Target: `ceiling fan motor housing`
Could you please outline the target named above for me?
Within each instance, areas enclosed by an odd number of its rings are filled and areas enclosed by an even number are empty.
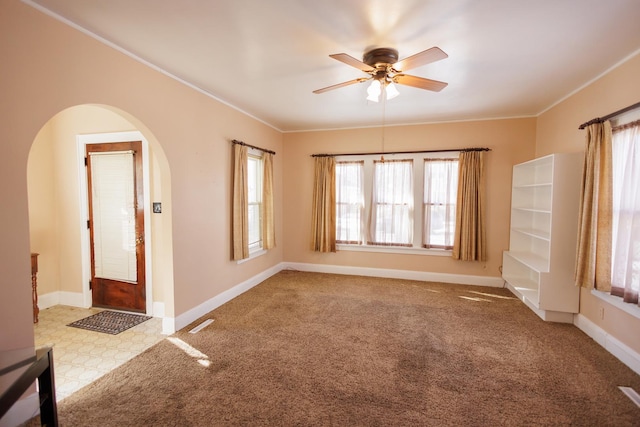
[[[363,55],[363,62],[366,64],[376,68],[377,65],[392,65],[398,61],[398,50],[391,48],[377,48],[371,50],[367,52]]]
[[[390,66],[398,61],[398,50],[391,48],[376,48],[366,52],[363,56],[363,62],[375,69],[371,74],[374,79],[382,80],[386,78],[388,74]]]

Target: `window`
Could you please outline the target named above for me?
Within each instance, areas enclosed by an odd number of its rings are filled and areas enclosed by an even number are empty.
[[[262,160],[261,156],[253,154],[249,154],[247,158],[248,162],[247,167],[248,195],[248,242],[250,252],[262,248],[262,232],[261,228],[262,220]]]
[[[364,207],[363,175],[364,161],[355,161],[353,162],[342,162],[336,163],[336,242],[347,244],[359,244],[362,240],[362,226]]]
[[[387,155],[383,161],[379,156],[372,155],[336,157],[336,240],[342,250],[405,251],[422,251],[435,250],[443,253],[452,249],[455,226],[455,209],[457,190],[458,152],[437,153],[435,158],[427,153]]]
[[[455,231],[456,205],[458,173],[458,159],[425,159],[424,170],[424,210],[423,243],[424,248],[453,249],[453,242]]]
[[[372,211],[370,229],[371,238],[369,244],[375,245],[398,246],[412,246],[413,240],[413,183],[412,179],[413,171],[413,161],[409,159],[402,160],[374,160]]]
[[[640,291],[640,120],[614,129],[612,143],[613,189],[612,259],[612,294],[622,297],[625,302],[638,303],[638,295]]]

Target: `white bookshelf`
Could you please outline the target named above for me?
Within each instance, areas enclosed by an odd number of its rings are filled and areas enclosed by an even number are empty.
[[[503,277],[509,289],[544,320],[551,321],[573,323],[573,314],[579,311],[579,288],[575,286],[573,278],[576,249],[580,185],[583,157],[582,153],[560,153],[542,157],[514,166],[512,182],[510,236],[509,250],[503,253]]]

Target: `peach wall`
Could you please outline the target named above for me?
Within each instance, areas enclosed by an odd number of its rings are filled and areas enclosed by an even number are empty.
[[[38,258],[38,294],[44,294],[59,290],[59,280],[57,222],[58,212],[56,200],[56,195],[54,153],[54,145],[52,144],[53,122],[48,122],[38,134],[30,150],[28,164],[28,187],[30,242],[30,250],[40,254]]]
[[[114,107],[129,114],[126,118],[146,135],[152,135],[164,151],[171,174],[170,186],[172,227],[174,299],[175,316],[180,315],[237,284],[281,262],[283,252],[280,245],[263,256],[240,265],[230,261],[230,166],[231,158],[230,139],[239,139],[279,152],[274,161],[276,232],[276,240],[282,243],[282,136],[280,132],[133,60],[122,54],[16,0],[0,1],[0,55],[4,64],[0,69],[0,127],[3,151],[0,161],[0,199],[4,202],[0,214],[0,259],[2,263],[2,277],[0,305],[0,323],[14,326],[0,330],[0,350],[33,346],[30,291],[28,287],[30,243],[27,194],[27,163],[29,151],[40,129],[57,113],[71,106],[86,104],[100,104]]]
[[[637,79],[640,74],[640,53],[635,56],[549,110],[540,115],[537,122],[536,158],[550,153],[580,151],[584,151],[584,130],[577,129],[581,124],[597,117],[601,117],[620,109],[636,103],[640,100],[640,86]]]
[[[294,133],[284,134],[285,147],[284,196],[286,201],[284,219],[287,226],[284,254],[286,260],[292,262],[376,268],[497,277],[501,276],[502,251],[507,249],[509,244],[510,186],[513,165],[533,158],[535,138],[535,118],[482,121],[391,127],[385,128],[385,151],[407,151],[425,149],[445,149],[471,147],[487,147],[493,150],[486,154],[488,259],[486,263],[453,261],[450,257],[341,251],[329,254],[316,253],[310,250],[312,190],[313,186],[313,161],[311,153],[381,152],[381,130],[377,128]]]
[[[537,125],[536,155],[541,156],[553,152],[576,151],[584,151],[585,132],[578,129],[579,125],[595,117],[601,117],[620,109],[636,103],[640,100],[640,86],[637,81],[640,74],[640,53],[546,112],[540,115]],[[580,299],[580,313],[605,331],[636,351],[640,353],[640,320],[593,296],[589,290],[582,288]]]

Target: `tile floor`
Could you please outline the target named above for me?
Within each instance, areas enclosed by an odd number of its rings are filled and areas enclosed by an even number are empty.
[[[36,347],[53,346],[55,380],[57,401],[61,400],[147,349],[166,337],[161,334],[162,326],[162,318],[153,318],[119,334],[113,335],[65,326],[70,323],[101,311],[97,309],[86,309],[59,305],[40,311],[38,324],[34,324]]]

